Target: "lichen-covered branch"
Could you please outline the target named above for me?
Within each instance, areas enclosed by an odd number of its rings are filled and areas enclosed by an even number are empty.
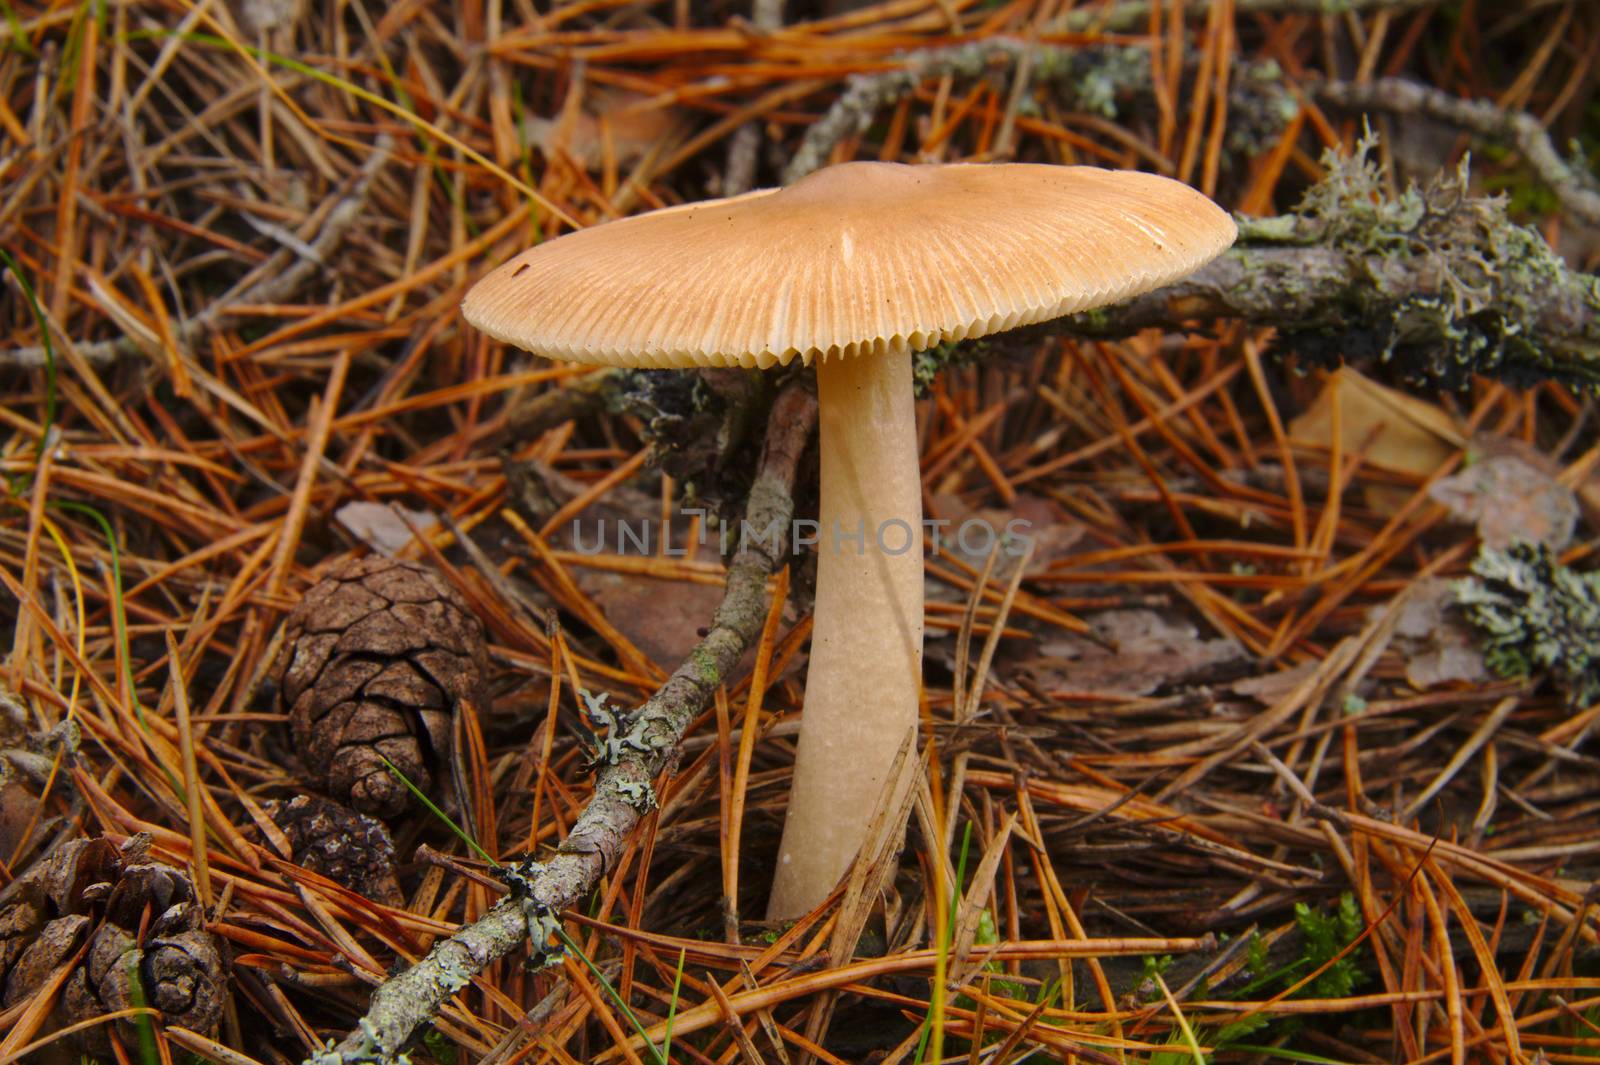
[[[1464,99],[1439,89],[1400,78],[1382,78],[1367,83],[1325,82],[1314,86],[1318,100],[1348,110],[1426,116],[1488,140],[1515,148],[1571,214],[1592,226],[1600,226],[1600,187],[1581,162],[1575,165],[1562,158],[1538,117],[1525,112],[1506,110],[1487,101]]]
[[[1496,376],[1519,385],[1548,378],[1579,387],[1600,386],[1600,279],[1568,269],[1539,233],[1509,220],[1501,200],[1469,195],[1464,171],[1441,176],[1426,186],[1414,186],[1396,198],[1385,198],[1368,141],[1350,159],[1327,158],[1329,173],[1290,215],[1241,221],[1241,238],[1230,251],[1185,281],[1119,305],[1041,327],[1085,336],[1121,336],[1148,327],[1180,328],[1185,323],[1226,317],[1278,329],[1278,346],[1316,360],[1375,359],[1391,363],[1405,378],[1456,387],[1475,373]]]
[[[1070,48],[1046,45],[1017,38],[995,37],[965,44],[912,51],[893,57],[900,66],[892,71],[852,76],[829,110],[809,127],[783,175],[786,185],[825,165],[834,146],[868,129],[878,114],[926,79],[949,75],[960,79],[987,75],[1010,77],[1024,56],[1029,56],[1032,84],[1048,86],[1062,105],[1114,120],[1123,106],[1144,102],[1155,108],[1149,50],[1137,47],[1106,45]],[[1237,60],[1230,78],[1229,149],[1249,153],[1272,141],[1294,115],[1298,107],[1275,63]],[[1157,157],[1146,160],[1159,169],[1171,169],[1171,162]],[[1025,96],[1024,111],[1034,106]]]
[[[1510,220],[1501,199],[1469,195],[1464,171],[1446,175],[1386,199],[1368,140],[1350,158],[1325,157],[1328,174],[1289,215],[1240,220],[1240,238],[1232,249],[1183,281],[1117,305],[973,341],[945,345],[917,355],[916,374],[923,387],[944,367],[1010,356],[1031,357],[1042,339],[1060,334],[1113,339],[1148,328],[1175,330],[1221,318],[1277,329],[1275,348],[1316,362],[1375,361],[1386,363],[1403,379],[1447,387],[1461,386],[1474,374],[1492,375],[1519,386],[1550,379],[1579,388],[1600,387],[1600,278],[1569,269],[1538,232]]]
[[[1124,0],[1113,4],[1087,4],[1056,18],[1053,30],[1071,32],[1138,32],[1148,28],[1154,0]],[[1235,16],[1260,13],[1344,14],[1380,10],[1402,11],[1424,6],[1437,0],[1233,0]],[[1185,9],[1191,17],[1202,17],[1207,11],[1206,5],[1195,4]]]
[[[758,471],[746,504],[745,523],[758,534],[744,537],[727,570],[726,593],[706,636],[653,696],[630,717],[628,732],[644,749],[629,744],[598,772],[593,796],[562,845],[522,890],[523,898],[505,898],[478,921],[436,945],[427,957],[374,990],[367,1015],[342,1043],[312,1059],[319,1065],[355,1065],[359,1062],[394,1060],[414,1035],[471,976],[528,940],[528,902],[542,912],[558,913],[575,903],[616,863],[648,805],[642,801],[655,777],[676,759],[684,729],[707,705],[758,634],[767,613],[766,581],[788,555],[785,536],[767,536],[767,530],[789,530],[794,509],[792,492],[800,460],[816,418],[816,399],[801,380],[793,380],[774,402]]]

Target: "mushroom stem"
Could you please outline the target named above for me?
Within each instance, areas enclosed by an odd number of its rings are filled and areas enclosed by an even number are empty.
[[[884,784],[906,733],[915,729],[919,702],[923,624],[922,504],[910,352],[819,360],[816,367],[819,395],[820,492],[816,594],[805,704],[792,789],[768,913],[772,920],[799,917],[822,903],[848,869],[881,802],[900,798],[912,775],[906,771],[889,791]]]

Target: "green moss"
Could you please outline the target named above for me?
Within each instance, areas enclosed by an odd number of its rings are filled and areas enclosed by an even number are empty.
[[[1500,677],[1515,678],[1546,672],[1573,705],[1587,705],[1600,696],[1600,574],[1580,573],[1557,563],[1547,546],[1519,542],[1502,551],[1484,548],[1470,567],[1476,578],[1458,583],[1455,597],[1480,635],[1486,667]]]
[[[455,1043],[433,1026],[429,1026],[422,1035],[422,1042],[433,1059],[443,1065],[455,1065],[459,1060],[459,1053]]]
[[[1543,219],[1559,213],[1561,206],[1560,199],[1552,189],[1538,180],[1530,168],[1524,166],[1512,171],[1484,179],[1484,187],[1492,192],[1506,197],[1508,214],[1520,218]]]
[[[1305,938],[1306,945],[1302,960],[1307,971],[1313,972],[1327,966],[1301,993],[1303,997],[1329,999],[1347,997],[1367,976],[1359,967],[1357,950],[1338,957],[1362,933],[1364,922],[1351,893],[1346,892],[1341,895],[1338,907],[1330,913],[1314,910],[1303,902],[1294,904],[1296,922]]]

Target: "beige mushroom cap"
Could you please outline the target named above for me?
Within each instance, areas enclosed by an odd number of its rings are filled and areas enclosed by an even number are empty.
[[[1232,218],[1203,195],[1180,182],[1140,172],[1030,164],[911,165],[857,161],[822,169],[786,188],[668,208],[574,232],[527,250],[491,272],[470,291],[462,307],[467,321],[497,339],[554,359],[583,363],[645,367],[756,366],[909,350],[1002,331],[1111,303],[1176,281],[1227,249],[1237,234]]]

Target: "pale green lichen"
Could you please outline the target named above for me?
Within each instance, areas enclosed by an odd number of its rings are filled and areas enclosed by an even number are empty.
[[[714,657],[702,647],[696,647],[691,653],[691,658],[700,679],[707,686],[714,686],[721,683],[721,675]]]
[[[411,1065],[409,1056],[404,1053],[386,1053],[381,1047],[377,1032],[370,1019],[363,1017],[359,1023],[360,1037],[353,1048],[340,1050],[336,1042],[330,1038],[322,1049],[312,1051],[303,1061],[303,1065]]]
[[[1512,679],[1546,672],[1572,705],[1591,705],[1600,694],[1600,573],[1582,573],[1557,563],[1546,545],[1518,542],[1503,550],[1483,549],[1470,568],[1475,577],[1458,583],[1455,597],[1481,637],[1485,664],[1496,675]]]
[[[535,895],[535,886],[545,867],[534,859],[528,859],[499,866],[495,871],[499,879],[506,884],[509,894],[518,904],[527,923],[530,949],[525,967],[533,972],[558,965],[567,955],[568,951],[559,913],[553,908],[540,901]]]
[[[597,695],[580,688],[580,695],[584,703],[589,752],[588,763],[591,768],[615,765],[629,752],[649,752],[652,746],[644,739],[640,725],[607,705],[608,696],[605,692]]]
[[[642,813],[647,813],[658,806],[657,796],[651,781],[623,781],[616,784],[616,790],[623,799]]]
[[[1294,227],[1250,236],[1282,243],[1331,246],[1347,253],[1354,272],[1340,299],[1343,309],[1337,324],[1282,330],[1279,345],[1319,362],[1369,358],[1392,364],[1408,381],[1463,388],[1475,373],[1497,376],[1519,385],[1551,376],[1578,387],[1600,384],[1600,369],[1545,348],[1535,334],[1541,304],[1569,285],[1570,274],[1540,233],[1511,221],[1502,198],[1470,195],[1467,162],[1423,185],[1414,184],[1389,196],[1379,164],[1371,156],[1377,140],[1369,131],[1350,156],[1325,155],[1326,177],[1308,191],[1294,213]],[[1582,297],[1591,306],[1600,305],[1600,280],[1588,279]],[[1273,278],[1274,283],[1292,287],[1294,278]]]
[[[447,959],[442,966],[439,976],[439,984],[453,994],[471,983],[473,973],[462,966],[454,958]]]

